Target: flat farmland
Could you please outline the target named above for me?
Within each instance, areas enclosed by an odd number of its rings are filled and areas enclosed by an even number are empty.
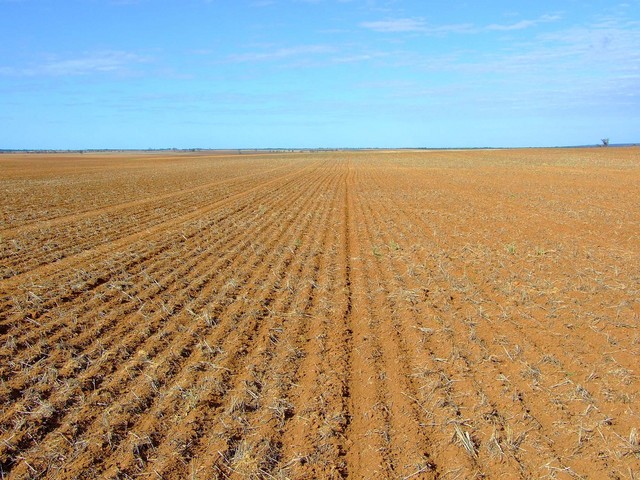
[[[0,478],[99,478],[128,479],[291,478],[450,479],[485,478],[640,479],[640,148],[610,148],[441,151],[374,151],[250,154],[204,152],[119,154],[6,154],[0,162]]]

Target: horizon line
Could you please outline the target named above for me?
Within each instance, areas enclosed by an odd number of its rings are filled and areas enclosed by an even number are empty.
[[[640,146],[640,143],[620,143],[607,145],[597,144],[565,145],[545,146],[522,146],[512,147],[490,146],[468,147],[243,147],[227,148],[193,147],[178,148],[174,147],[144,148],[26,148],[0,148],[0,154],[5,153],[78,153],[121,152],[171,152],[222,151],[226,152],[233,151],[239,154],[243,152],[279,152],[283,153],[306,152],[335,151],[367,151],[376,150],[380,151],[395,150],[492,150],[570,148],[603,148]]]

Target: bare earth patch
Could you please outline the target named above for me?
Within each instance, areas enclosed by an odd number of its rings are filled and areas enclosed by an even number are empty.
[[[0,166],[0,478],[440,478],[640,478],[640,149],[634,148],[451,151],[341,152],[238,155],[202,152],[174,154],[2,155]]]

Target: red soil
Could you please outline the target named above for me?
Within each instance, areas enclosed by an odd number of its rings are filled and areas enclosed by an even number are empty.
[[[182,154],[162,155],[5,155],[0,157],[1,218],[0,227],[0,478],[470,478],[638,478],[640,474],[640,379],[638,375],[640,295],[640,148],[596,148],[586,149],[408,152],[345,152],[263,155]]]

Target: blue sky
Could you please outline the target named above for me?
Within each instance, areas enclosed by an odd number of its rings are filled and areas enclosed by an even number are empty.
[[[426,147],[539,146],[593,144],[608,136],[613,143],[640,142],[640,0],[610,1],[569,0],[525,2],[490,0],[484,2],[376,0],[0,0],[0,148],[149,148]]]

